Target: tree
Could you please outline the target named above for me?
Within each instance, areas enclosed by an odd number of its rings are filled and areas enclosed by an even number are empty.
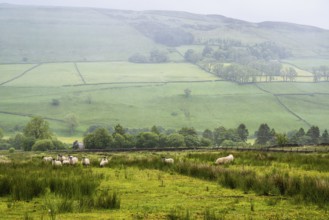
[[[53,140],[47,139],[43,139],[41,140],[37,140],[32,147],[32,150],[35,151],[45,151],[54,149],[55,147],[52,141]]]
[[[151,132],[141,132],[141,133],[137,135],[137,147],[142,148],[155,148],[159,146],[159,135],[155,133]]]
[[[266,124],[261,124],[257,132],[256,133],[256,143],[259,144],[264,145],[268,143],[273,137],[273,131],[272,129],[272,133],[268,125],[265,123]]]
[[[327,130],[324,130],[324,131],[321,137],[321,143],[324,144],[329,144],[329,135]]]
[[[51,133],[49,129],[49,123],[42,118],[40,117],[33,117],[24,128],[24,135],[27,137],[32,137],[36,139],[47,139],[51,137]]]
[[[69,128],[70,134],[72,135],[74,133],[75,129],[79,124],[79,123],[78,119],[76,115],[72,113],[69,114],[65,116],[65,121],[66,123]]]
[[[141,54],[137,53],[138,54],[135,54],[129,57],[129,62],[138,63],[148,63],[149,61],[148,57],[145,56]]]
[[[311,127],[307,132],[306,134],[309,138],[310,136],[311,143],[309,144],[318,144],[320,139],[320,131],[318,127],[316,126],[311,126]]]
[[[118,133],[114,133],[116,134],[113,134],[114,141],[113,145],[118,148],[122,148],[125,147],[126,143],[126,141],[124,136]]]
[[[207,129],[205,129],[202,135],[202,137],[210,140],[213,140],[213,132],[211,130]]]
[[[114,129],[114,134],[118,134],[123,135],[125,134],[125,130],[124,130],[123,126],[122,126],[119,124],[117,124]]]
[[[184,90],[184,92],[185,98],[189,98],[191,94],[191,90],[187,88],[187,89]]]
[[[274,136],[276,137],[276,143],[280,146],[286,145],[288,143],[288,139],[286,134],[282,134],[278,133]]]
[[[193,135],[188,135],[184,136],[184,139],[186,147],[196,147],[200,146],[200,141],[198,137],[199,136]]]
[[[184,136],[191,135],[197,135],[197,134],[196,130],[192,127],[191,128],[185,127],[181,128],[178,132],[180,134]]]
[[[246,142],[249,134],[248,130],[244,124],[240,124],[237,129],[237,133],[241,140],[245,142]]]
[[[193,49],[188,49],[185,53],[184,57],[187,62],[196,63],[201,59],[201,58],[200,54],[196,53]]]
[[[159,135],[160,133],[157,127],[154,125],[153,127],[152,125],[151,132],[155,133]]]
[[[58,99],[52,99],[51,105],[52,104],[54,106],[59,106],[60,104],[60,100]]]
[[[172,133],[174,134],[170,134],[167,138],[167,143],[169,147],[185,147],[185,143],[184,136],[178,133]]]
[[[159,50],[152,50],[150,53],[150,61],[153,63],[164,63],[168,61],[168,57],[167,57],[166,53]]]
[[[202,55],[202,56],[206,57],[210,57],[211,56],[213,52],[213,48],[208,45],[206,45],[203,50]]]
[[[86,149],[103,149],[112,147],[113,142],[113,138],[112,137],[109,133],[107,129],[103,128],[97,128],[95,131],[85,136],[83,141]]]
[[[214,139],[214,143],[217,145],[221,145],[224,140],[225,140],[226,130],[223,126],[216,128],[213,133]]]

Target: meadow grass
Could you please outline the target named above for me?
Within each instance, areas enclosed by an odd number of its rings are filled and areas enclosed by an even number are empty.
[[[17,65],[9,64],[1,64],[0,67],[1,76],[0,80],[0,84],[12,79],[18,76],[26,70],[32,67],[34,65],[30,64],[15,64]]]
[[[125,62],[104,62],[102,63],[78,63],[79,68],[87,83],[93,84],[94,83],[112,83],[135,82],[156,82],[179,81],[187,81],[210,80],[214,80],[219,79],[213,75],[206,73],[195,65],[183,63],[175,63],[153,64],[137,64]]]
[[[33,87],[57,87],[65,85],[70,85],[81,84],[82,82],[72,63],[53,63],[51,64],[43,64],[36,68],[30,71],[23,76],[5,85],[14,86],[22,87],[26,86]]]
[[[79,184],[67,188],[66,193],[60,194],[53,193],[48,189],[45,194],[33,198],[30,202],[9,199],[12,197],[0,197],[0,210],[3,218],[18,219],[24,218],[35,219],[134,219],[233,219],[324,219],[328,218],[325,196],[327,192],[326,180],[327,172],[322,170],[324,177],[309,176],[311,170],[318,169],[325,162],[327,155],[323,155],[323,159],[319,161],[322,156],[317,154],[311,155],[265,153],[261,154],[250,152],[233,152],[236,158],[233,164],[221,167],[213,165],[213,161],[216,157],[227,154],[229,152],[189,152],[143,153],[127,153],[107,154],[111,159],[108,167],[100,168],[94,163],[91,168],[73,167],[64,167],[56,169],[42,165],[40,155],[29,153],[22,154],[18,152],[6,156],[14,161],[16,171],[23,172],[25,167],[33,168],[32,173],[44,171],[40,176],[49,175],[54,178],[65,173],[69,176],[76,178],[84,173],[101,177],[99,186],[92,196],[78,196],[77,199],[73,199]],[[300,169],[301,175],[293,174],[295,168],[304,163],[313,164],[309,170]],[[162,163],[161,156],[170,156],[175,158],[175,164],[171,165]],[[279,164],[291,164],[290,173],[286,175],[284,167]],[[93,160],[97,160],[100,155],[94,154],[87,155]],[[1,164],[1,169],[14,169],[12,164],[5,166]],[[302,192],[299,197],[293,195],[298,191]],[[218,178],[208,178],[215,174]],[[274,162],[276,169],[272,170]],[[262,169],[256,170],[261,165]],[[305,180],[301,182],[305,174]],[[20,165],[19,159],[23,160]],[[111,204],[114,209],[110,208]]]
[[[285,59],[284,61],[288,63],[290,63],[299,67],[303,69],[305,69],[311,71],[313,67],[318,67],[323,65],[324,66],[328,65],[328,59],[323,58],[319,57],[318,58],[314,57],[308,57],[302,58],[303,57],[299,58],[295,58]]]

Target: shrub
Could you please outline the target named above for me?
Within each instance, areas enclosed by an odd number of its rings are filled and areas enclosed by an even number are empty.
[[[32,150],[35,151],[46,151],[52,149],[54,149],[55,148],[53,143],[52,140],[48,139],[45,139],[41,140],[37,140],[32,147]]]
[[[10,149],[9,147],[9,153],[14,153],[15,152],[15,148],[11,147]]]

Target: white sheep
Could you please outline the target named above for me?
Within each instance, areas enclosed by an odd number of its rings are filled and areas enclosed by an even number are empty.
[[[103,157],[100,162],[100,167],[104,167],[107,163],[108,165],[108,159],[105,157]]]
[[[73,156],[69,156],[69,161],[71,165],[74,165],[78,163],[78,158]]]
[[[70,165],[71,164],[69,159],[64,159],[62,162],[63,165]]]
[[[162,160],[163,162],[169,164],[173,164],[174,163],[174,159],[172,158],[167,158],[163,157]]]
[[[90,162],[89,158],[83,157],[82,160],[82,165],[87,166],[91,165],[90,164]]]
[[[62,155],[58,154],[57,156],[57,160],[58,160],[62,162],[65,160],[69,159],[68,158]]]
[[[54,157],[52,160],[52,165],[55,166],[62,166],[62,162],[60,160],[56,160]]]
[[[45,163],[49,162],[52,162],[53,158],[50,156],[47,157],[45,156],[42,157],[43,162],[47,162]]]
[[[219,158],[215,161],[215,165],[216,164],[220,165],[218,164],[224,164],[228,163],[233,162],[234,158],[232,154],[231,154],[228,156]]]

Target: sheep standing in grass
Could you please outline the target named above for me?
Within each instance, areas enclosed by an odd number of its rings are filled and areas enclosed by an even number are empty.
[[[89,158],[83,157],[82,160],[82,165],[85,166],[89,166],[90,165],[90,161]]]
[[[62,163],[65,159],[66,160],[70,159],[62,155],[58,154],[57,156],[57,160],[61,161]]]
[[[52,160],[52,165],[55,166],[62,166],[62,162],[58,160],[57,161],[54,157]]]
[[[105,157],[103,157],[100,162],[100,167],[104,167],[107,163],[108,165],[108,159]]]
[[[229,155],[229,156],[218,158],[215,162],[215,164],[219,165],[220,164],[224,164],[228,163],[233,162],[234,158],[232,154]]]
[[[43,162],[47,163],[48,162],[52,162],[53,158],[50,156],[47,157],[45,156],[42,157]]]
[[[78,158],[73,156],[69,156],[69,161],[71,165],[74,165],[78,163]]]
[[[70,165],[71,164],[69,159],[64,159],[63,161],[62,159],[62,164],[65,165]]]
[[[163,162],[169,164],[173,164],[174,163],[174,159],[172,158],[167,158],[163,157],[162,160]]]

